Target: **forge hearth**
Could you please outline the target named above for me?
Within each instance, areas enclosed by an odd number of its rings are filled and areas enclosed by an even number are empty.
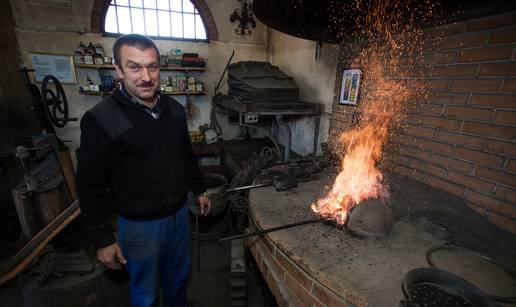
[[[368,238],[352,235],[349,231],[321,223],[311,224],[270,233],[260,237],[250,237],[247,242],[270,289],[281,306],[398,306],[403,297],[401,283],[405,274],[416,267],[429,267],[425,253],[434,246],[445,244],[461,246],[484,254],[512,272],[516,271],[516,238],[485,222],[482,217],[470,209],[459,199],[407,178],[391,175],[386,175],[391,188],[392,225],[385,224],[388,235]],[[249,195],[250,217],[250,232],[318,217],[310,208],[310,204],[325,193],[323,187],[332,184],[330,177],[310,182],[301,182],[297,188],[277,193],[272,186],[251,190]],[[488,283],[498,283],[494,275]],[[378,218],[365,215],[361,220]],[[499,295],[514,296],[514,293],[498,293]],[[516,289],[516,284],[511,289]]]

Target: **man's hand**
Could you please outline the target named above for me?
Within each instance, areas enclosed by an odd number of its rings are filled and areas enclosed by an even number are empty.
[[[102,262],[105,266],[111,269],[121,269],[120,263],[125,264],[127,262],[123,255],[119,246],[116,242],[108,246],[97,250],[97,256],[98,260]]]
[[[211,200],[205,195],[200,195],[199,197],[198,195],[198,200],[200,211],[201,216],[207,216],[209,213],[211,209],[212,203],[211,205]]]

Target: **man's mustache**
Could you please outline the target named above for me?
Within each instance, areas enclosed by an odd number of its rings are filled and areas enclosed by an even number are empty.
[[[150,87],[154,86],[154,83],[152,82],[145,82],[147,83],[142,83],[136,86],[139,87]]]

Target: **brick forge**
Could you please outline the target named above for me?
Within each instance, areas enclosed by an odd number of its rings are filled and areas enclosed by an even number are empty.
[[[248,238],[246,244],[255,260],[264,279],[280,306],[355,306],[370,306],[374,307],[397,306],[404,297],[401,288],[401,283],[405,274],[412,269],[428,266],[425,253],[432,247],[446,243],[453,244],[476,250],[489,251],[487,256],[496,258],[499,264],[505,267],[516,267],[516,237],[509,235],[481,219],[458,198],[446,193],[439,194],[438,190],[406,177],[394,174],[387,174],[392,191],[390,201],[396,216],[392,231],[386,237],[377,239],[365,239],[356,237],[341,229],[322,223],[305,225]],[[254,189],[249,192],[249,228],[252,232],[313,218],[315,214],[310,210],[310,204],[322,194],[325,186],[331,184],[332,176],[328,173],[320,179],[308,182],[300,182],[298,187],[287,191],[276,192],[272,186]],[[483,277],[487,284],[496,284],[496,279]],[[434,217],[450,213],[449,218],[439,219]],[[443,206],[434,206],[437,201]]]
[[[293,260],[282,248],[277,245],[267,236],[263,236],[260,238],[253,238],[247,239],[246,244],[254,257],[260,271],[269,288],[274,296],[279,306],[290,306],[294,307],[311,306],[367,306],[366,302],[351,291],[344,294],[337,294],[321,281],[314,277],[315,273],[308,273],[306,268],[299,264],[300,259]],[[255,220],[251,215],[249,227],[250,231],[260,231]]]
[[[516,235],[516,11],[488,16],[424,29],[423,55],[407,61],[414,61],[413,79],[426,81],[428,94],[416,110],[408,116],[404,130],[393,143],[389,153],[390,165],[383,165],[396,172],[457,196],[465,200],[470,207],[491,223]],[[338,68],[329,138],[335,138],[350,126],[355,107],[341,105],[337,103],[339,97],[342,69],[353,68],[346,66],[349,62],[343,46]],[[410,78],[403,81],[410,83]]]

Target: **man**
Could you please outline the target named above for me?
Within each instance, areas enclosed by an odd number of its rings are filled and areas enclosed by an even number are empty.
[[[116,72],[123,81],[123,87],[85,113],[81,121],[81,141],[77,175],[77,185],[83,217],[97,252],[97,258],[109,268],[119,268],[123,263],[131,278],[130,283],[131,301],[133,306],[156,306],[160,285],[163,292],[164,306],[184,306],[186,302],[186,282],[190,265],[190,237],[188,209],[185,205],[187,193],[191,191],[197,195],[201,214],[209,214],[211,203],[205,192],[204,184],[192,152],[184,109],[177,101],[159,92],[160,76],[160,53],[153,41],[145,36],[131,34],[119,37],[113,47]],[[120,214],[118,222],[118,243],[110,230],[108,219],[111,209]]]

